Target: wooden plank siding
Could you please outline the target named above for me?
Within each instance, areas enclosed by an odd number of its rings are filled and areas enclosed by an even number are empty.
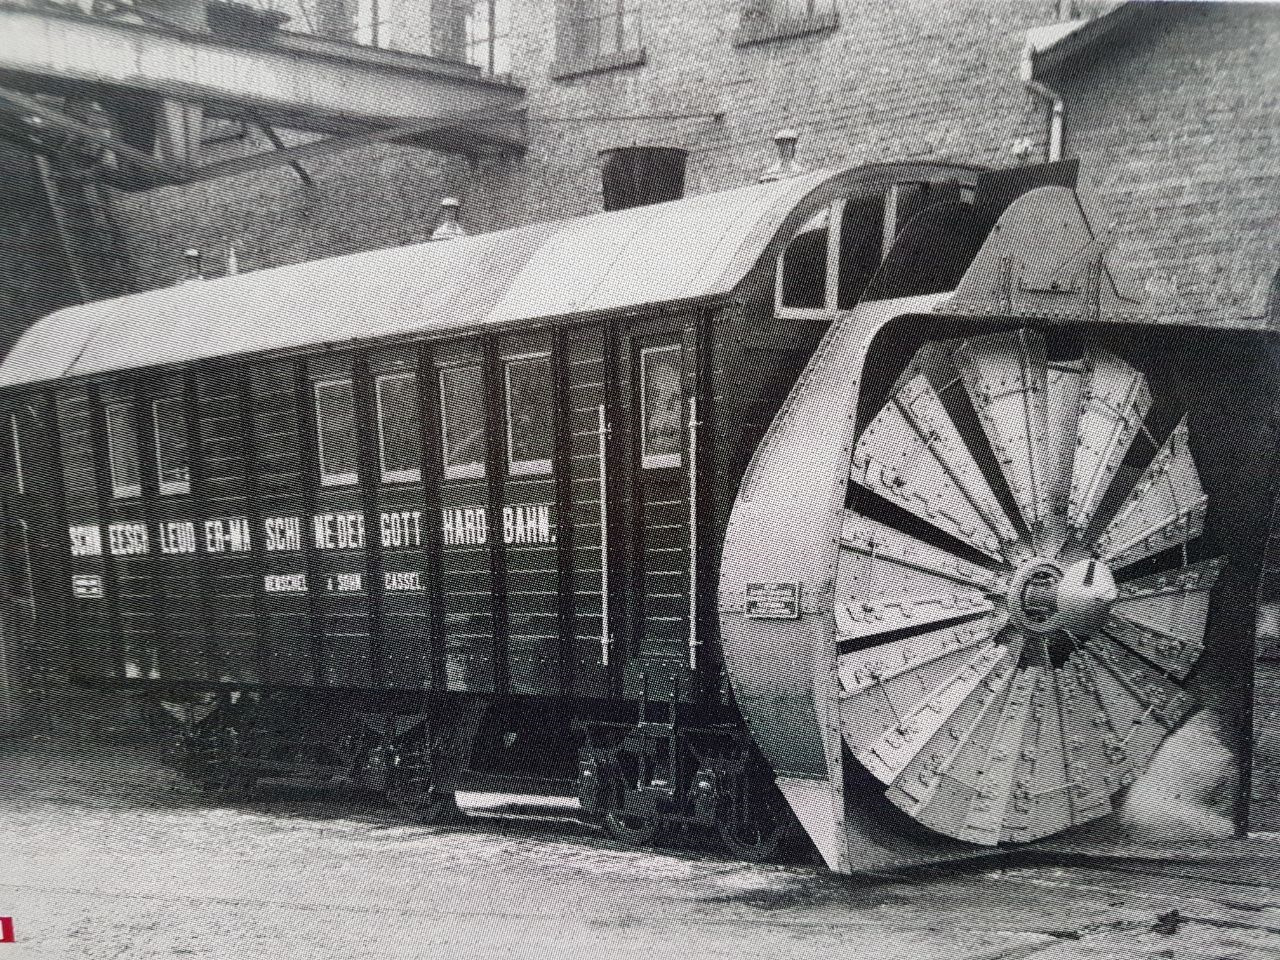
[[[257,471],[252,469],[254,432],[249,380],[245,366],[219,365],[198,370],[193,377],[192,433],[198,440],[192,447],[193,490],[203,521],[200,535],[208,599],[205,612],[209,622],[208,675],[212,680],[255,681],[267,675],[266,633],[259,615],[259,590],[261,583],[261,521],[253,494]]]
[[[302,427],[299,414],[299,386],[297,366],[293,361],[266,361],[251,365],[249,407],[253,426],[252,435],[258,509],[262,518],[263,547],[261,581],[253,584],[261,596],[261,632],[267,642],[267,669],[261,681],[277,685],[313,684],[320,680],[316,665],[310,593],[311,574],[307,548],[310,532],[311,483],[304,467]],[[302,582],[309,588],[299,591],[291,587]]]
[[[700,315],[683,314],[607,320],[295,357],[215,360],[193,368],[60,390],[56,399],[69,523],[100,527],[105,549],[98,555],[69,558],[69,574],[100,577],[103,597],[74,600],[80,674],[126,680],[207,686],[330,687],[585,699],[641,696],[645,674],[652,699],[695,698],[698,687],[689,669],[689,565],[688,400],[698,388],[704,332]],[[653,343],[678,347],[681,451],[677,466],[642,470],[638,350]],[[132,402],[139,447],[140,496],[113,496],[106,438],[107,405]],[[185,416],[190,489],[160,489],[154,401],[172,403]],[[380,390],[416,406],[418,468],[386,467]],[[330,425],[318,424],[317,389],[345,409],[355,459],[339,478],[323,478],[322,450]],[[146,529],[146,550],[112,553],[111,523]],[[467,470],[450,469],[448,417],[475,461]],[[716,468],[700,451],[700,496],[710,496]],[[445,381],[457,375],[463,392],[450,401],[471,407],[447,411]],[[699,558],[703,592],[709,590],[714,561],[710,550]],[[713,622],[698,652],[715,669]],[[602,536],[602,480],[609,537]],[[602,594],[606,566],[611,596]]]
[[[573,330],[565,339],[562,374],[565,384],[564,418],[567,436],[564,445],[567,515],[561,522],[568,541],[560,546],[570,554],[568,562],[571,572],[568,619],[569,656],[572,661],[572,690],[578,697],[606,697],[611,693],[610,674],[603,652],[605,645],[602,588],[603,559],[601,530],[599,409],[603,405],[606,411],[606,430],[615,418],[608,384],[613,382],[609,352],[606,348],[606,328],[602,324]],[[617,555],[621,537],[612,537],[613,550]],[[612,434],[606,434],[606,443],[613,446]]]

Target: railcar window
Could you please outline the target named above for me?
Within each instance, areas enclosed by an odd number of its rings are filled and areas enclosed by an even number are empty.
[[[681,349],[679,345],[644,348],[641,352],[641,420],[643,425],[642,448],[642,467],[647,468],[668,468],[681,466],[682,414]]]
[[[106,406],[108,457],[113,496],[117,498],[137,497],[141,495],[139,444],[135,407],[133,403],[117,403]]]
[[[825,209],[817,214],[798,231],[783,254],[781,270],[781,306],[803,309],[822,309],[825,305],[827,277],[827,254],[830,211]]]
[[[185,494],[190,493],[190,473],[188,443],[188,429],[183,400],[177,396],[155,400],[152,406],[156,445],[156,454],[159,490],[162,495]]]
[[[409,373],[378,376],[376,384],[381,479],[385,482],[416,482],[421,480],[421,450],[419,412],[419,394],[416,375]]]
[[[10,420],[14,481],[17,494],[21,495],[25,494],[25,484],[18,414],[10,414]]]
[[[321,484],[327,486],[356,484],[358,477],[358,454],[353,385],[350,379],[316,382],[315,396],[318,454]]]
[[[485,475],[485,426],[483,375],[481,366],[451,366],[439,370],[445,478],[450,479],[480,478]]]
[[[506,405],[508,468],[512,475],[548,474],[552,471],[554,406],[552,387],[552,370],[549,354],[510,359],[506,364]]]

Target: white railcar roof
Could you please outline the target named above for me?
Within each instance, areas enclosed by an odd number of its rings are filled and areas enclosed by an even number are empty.
[[[57,311],[29,328],[0,366],[0,388],[210,358],[401,335],[444,332],[487,324],[566,316],[726,294],[742,282],[795,205],[835,173],[823,171],[779,182],[704,194],[670,202],[487,233],[456,240],[379,250],[160,289]]]

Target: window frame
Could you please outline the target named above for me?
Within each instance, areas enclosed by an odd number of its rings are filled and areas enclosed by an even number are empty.
[[[184,495],[191,494],[190,434],[186,416],[185,401],[181,396],[164,396],[151,401],[151,420],[154,442],[154,452],[158,492],[161,496]],[[177,404],[184,428],[187,457],[185,464],[187,479],[180,481],[165,481],[164,476],[164,465],[161,459],[161,434],[159,413],[161,405],[168,403]]]
[[[847,198],[837,198],[824,208],[828,217],[827,224],[826,267],[823,306],[819,308],[785,306],[783,301],[784,259],[792,243],[804,232],[804,228],[824,211],[818,209],[800,225],[778,254],[775,263],[774,294],[775,317],[787,319],[826,319],[830,312],[837,308],[839,289],[840,235]]]
[[[641,468],[645,470],[664,469],[681,469],[684,464],[683,440],[685,427],[684,416],[686,401],[684,386],[684,354],[683,344],[677,342],[641,347],[639,354],[639,383],[640,417],[639,424]],[[647,448],[649,439],[647,407],[648,395],[647,367],[649,355],[674,352],[678,359],[677,365],[681,412],[680,423],[681,449],[674,453],[649,453]]]
[[[806,10],[799,16],[789,16],[776,8],[782,5],[776,0],[766,0],[759,6],[747,0],[739,0],[739,22],[733,41],[735,46],[741,47],[778,40],[788,39],[837,30],[840,23],[838,4],[833,0],[806,0]]]
[[[555,374],[550,351],[536,351],[503,357],[504,401],[504,410],[506,441],[506,465],[509,476],[548,476],[552,474],[555,452]],[[519,364],[545,361],[548,375],[552,406],[551,415],[551,434],[552,456],[546,459],[526,460],[514,460],[511,376],[511,368]]]
[[[331,377],[314,381],[312,390],[313,410],[316,438],[317,468],[320,486],[325,487],[353,486],[359,484],[359,434],[355,406],[355,385],[352,377]],[[320,405],[322,388],[331,386],[345,386],[350,390],[352,423],[356,441],[356,459],[355,468],[352,472],[334,473],[326,473],[323,420],[321,416]]]
[[[484,479],[487,475],[488,426],[484,400],[486,395],[485,370],[483,362],[464,361],[437,367],[437,387],[439,394],[439,414],[441,434],[440,448],[442,475],[445,480],[471,480]],[[451,464],[445,379],[448,375],[465,370],[474,370],[479,376],[481,400],[480,421],[484,442],[482,459],[461,464]]]
[[[404,371],[380,374],[375,377],[375,410],[377,422],[379,463],[379,476],[382,483],[422,483],[422,464],[406,469],[388,470],[386,457],[387,445],[383,401],[383,384],[393,381],[407,381],[415,387],[418,412],[415,425],[420,429],[422,413],[422,399],[416,371]],[[422,454],[421,442],[419,442],[419,462]]]
[[[141,443],[137,421],[137,405],[134,400],[108,402],[104,407],[104,416],[106,425],[107,463],[113,499],[134,499],[142,496]],[[133,454],[134,468],[138,478],[136,483],[121,483],[117,476],[117,455],[120,439],[113,428],[113,411],[121,409],[128,411],[129,422],[133,424]]]
[[[492,77],[510,76],[511,72],[512,0],[464,0],[464,62],[479,69],[486,75]],[[483,8],[486,33],[484,39],[474,40],[470,27],[476,13]],[[499,7],[506,4],[506,31],[498,33]],[[498,71],[498,47],[501,42],[505,51],[506,70]],[[474,54],[478,51],[484,51],[484,63],[478,62]]]

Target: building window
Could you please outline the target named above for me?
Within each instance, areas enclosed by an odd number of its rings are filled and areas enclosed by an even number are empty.
[[[367,46],[389,47],[391,20],[389,13],[390,3],[385,0],[357,0],[355,12],[355,27],[354,38],[356,43]]]
[[[557,56],[552,75],[560,77],[644,63],[641,8],[637,0],[557,0]]]
[[[554,405],[552,385],[552,369],[549,355],[542,354],[509,360],[505,367],[508,468],[511,475],[535,475],[551,473],[554,444]]]
[[[742,0],[739,26],[734,42],[740,46],[828,31],[839,26],[835,0]]]
[[[419,392],[416,376],[411,372],[377,377],[376,392],[379,438],[380,476],[384,482],[417,482],[421,480],[421,441],[419,411]]]
[[[171,397],[154,401],[152,407],[159,492],[163,495],[186,494],[190,493],[190,475],[188,445],[188,430],[183,399],[176,397]]]
[[[25,491],[25,482],[18,414],[10,414],[10,422],[12,457],[15,488],[18,495],[23,495]]]
[[[354,411],[354,393],[351,379],[320,381],[315,384],[315,397],[318,455],[321,484],[327,486],[351,485],[358,481],[358,444]]]
[[[137,497],[141,495],[139,444],[135,407],[133,403],[114,403],[106,407],[108,457],[113,496],[117,498]]]
[[[450,367],[439,370],[440,385],[444,472],[446,479],[472,479],[485,477],[485,401],[482,370],[479,365]]]
[[[669,468],[681,466],[682,408],[681,346],[677,345],[646,348],[641,351],[641,421],[643,425],[642,448],[642,467],[647,468]]]
[[[494,76],[505,76],[511,74],[510,43],[510,0],[475,0],[465,5],[465,37],[467,62]]]

